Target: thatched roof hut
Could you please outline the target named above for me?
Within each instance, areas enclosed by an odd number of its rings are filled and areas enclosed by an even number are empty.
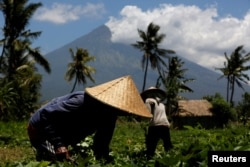
[[[211,113],[212,105],[212,104],[206,100],[179,100],[178,103],[178,110],[177,115],[180,116],[212,116],[212,111]]]
[[[205,128],[210,128],[215,126],[215,124],[213,114],[211,111],[212,107],[212,104],[206,100],[179,100],[178,103],[178,110],[175,115],[172,116],[174,129],[175,128],[183,128],[184,125],[197,126],[198,124]]]

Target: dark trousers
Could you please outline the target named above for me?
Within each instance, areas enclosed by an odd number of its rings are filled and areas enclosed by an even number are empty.
[[[161,138],[163,141],[163,145],[166,152],[172,148],[172,143],[171,143],[169,127],[165,126],[150,126],[148,129],[148,133],[146,137],[146,153],[148,157],[152,157],[154,155],[157,145],[157,144]]]

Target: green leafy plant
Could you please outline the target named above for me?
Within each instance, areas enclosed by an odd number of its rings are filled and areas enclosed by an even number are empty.
[[[247,126],[241,125],[232,125],[222,129],[213,129],[207,130],[198,125],[197,127],[185,126],[185,130],[177,130],[171,129],[171,138],[174,148],[168,152],[165,152],[161,141],[158,143],[154,158],[147,160],[144,153],[145,149],[145,144],[144,131],[140,123],[129,122],[125,121],[118,121],[110,146],[111,150],[110,154],[114,159],[114,161],[108,164],[101,161],[97,161],[93,155],[91,148],[93,141],[92,136],[87,137],[86,139],[79,143],[77,147],[69,149],[75,159],[75,162],[58,162],[51,164],[48,162],[36,162],[34,154],[31,149],[26,131],[26,122],[0,122],[0,166],[6,167],[46,167],[67,167],[90,166],[101,166],[108,167],[115,166],[122,167],[126,166],[133,167],[152,167],[157,166],[161,167],[165,166],[174,167],[181,166],[185,167],[202,166],[207,166],[207,155],[208,151],[250,151],[250,130]],[[4,153],[5,157],[1,155]],[[16,155],[13,154],[14,151]]]

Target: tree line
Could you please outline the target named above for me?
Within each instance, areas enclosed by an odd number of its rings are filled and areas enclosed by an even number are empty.
[[[42,3],[29,3],[28,0],[0,0],[0,10],[4,19],[4,24],[2,25],[2,34],[3,38],[0,41],[1,50],[0,59],[0,120],[17,119],[17,120],[26,118],[38,107],[37,103],[40,97],[40,92],[42,77],[37,68],[36,65],[42,66],[48,74],[51,72],[50,64],[41,53],[39,47],[32,47],[33,41],[39,37],[42,33],[41,31],[33,32],[28,27],[32,16],[38,8],[42,6]],[[150,65],[152,70],[157,70],[158,76],[155,86],[162,89],[166,92],[165,103],[168,109],[169,114],[176,112],[178,107],[178,100],[183,99],[179,94],[183,92],[193,92],[192,88],[188,87],[187,83],[196,80],[185,76],[188,69],[183,69],[184,62],[176,55],[174,50],[161,48],[158,46],[162,43],[166,36],[165,34],[159,32],[161,27],[151,22],[147,27],[146,31],[137,29],[140,40],[130,45],[142,51],[142,57],[141,64],[144,71],[142,90],[144,92],[146,83],[148,70]],[[229,56],[224,52],[225,58],[224,66],[215,69],[223,73],[219,79],[225,77],[227,80],[227,102],[233,108],[233,98],[236,85],[243,89],[245,84],[249,81],[249,77],[246,73],[249,69],[250,52],[248,53],[244,50],[243,45],[239,45]],[[70,81],[75,80],[71,92],[75,90],[76,84],[86,84],[87,79],[95,83],[95,80],[92,75],[96,72],[95,68],[88,65],[89,62],[95,60],[95,56],[90,55],[87,49],[77,48],[75,52],[71,47],[68,54],[72,57],[72,62],[68,64],[68,67],[65,73],[65,80]],[[241,104],[247,119],[249,112],[246,106],[250,104],[249,95],[247,92],[243,96],[243,100]]]

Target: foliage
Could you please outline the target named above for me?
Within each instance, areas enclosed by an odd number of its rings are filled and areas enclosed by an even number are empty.
[[[239,121],[243,122],[243,123],[245,126],[247,122],[250,117],[250,94],[246,92],[246,93],[243,94],[242,97],[243,98],[241,103],[240,101],[237,107],[238,115],[239,115],[238,118],[239,116]]]
[[[70,49],[70,51],[73,62],[68,64],[68,69],[66,73],[65,78],[66,80],[70,81],[74,78],[75,78],[75,82],[71,92],[73,92],[77,83],[79,84],[83,83],[84,85],[86,82],[86,78],[88,78],[93,82],[95,82],[94,78],[92,77],[91,73],[95,73],[95,69],[87,64],[88,62],[96,60],[94,56],[90,56],[87,50],[85,49],[79,48],[78,47],[75,55],[73,49]]]
[[[221,127],[228,124],[230,120],[234,121],[237,120],[237,114],[235,109],[231,107],[229,103],[225,101],[223,97],[218,93],[213,96],[207,96],[203,98],[206,99],[210,102],[211,102],[213,107],[212,106],[212,111],[215,117],[216,121],[218,124],[218,126],[222,126]]]
[[[172,167],[177,166],[189,167],[202,166],[207,166],[207,152],[215,150],[218,151],[250,151],[250,136],[249,125],[245,126],[239,125],[240,126],[233,125],[227,128],[206,130],[199,126],[195,127],[185,126],[186,130],[171,130],[171,137],[174,148],[165,154],[162,142],[159,143],[157,147],[156,153],[153,159],[147,160],[144,155],[145,146],[144,143],[144,134],[140,124],[131,122],[122,122],[118,121],[111,144],[111,150],[110,154],[115,160],[111,163],[105,163],[101,161],[96,161],[90,148],[92,141],[91,136],[87,138],[78,145],[79,150],[83,150],[84,154],[75,154],[74,157],[77,162],[57,162],[53,164],[44,161],[40,162],[37,162],[33,159],[35,158],[29,145],[27,135],[25,135],[26,131],[26,122],[22,123],[12,122],[6,123],[0,122],[0,149],[4,148],[9,149],[20,148],[27,150],[20,153],[23,158],[15,159],[13,157],[11,161],[1,159],[1,152],[0,155],[0,166],[17,167],[57,167],[92,166],[104,166],[108,167],[112,166],[116,166],[120,167],[127,166],[139,167],[168,166]],[[7,153],[9,159],[13,155]]]
[[[146,32],[142,31],[143,30],[138,29],[138,33],[142,41],[138,41],[134,44],[131,45],[143,52],[142,62],[142,66],[143,70],[145,68],[144,78],[142,90],[143,92],[145,89],[146,81],[149,62],[150,62],[152,69],[157,69],[160,76],[160,72],[163,66],[167,67],[163,58],[165,58],[169,56],[169,54],[174,54],[175,52],[176,51],[170,50],[162,49],[157,46],[162,42],[165,37],[165,34],[158,34],[159,29],[160,31],[160,26],[156,25],[155,24],[151,22],[148,26]]]
[[[7,120],[14,119],[18,120],[26,118],[36,108],[36,104],[40,94],[39,95],[40,84],[42,77],[37,72],[36,64],[41,65],[49,74],[50,70],[50,67],[48,62],[42,55],[39,48],[32,48],[32,41],[40,36],[41,32],[33,32],[28,28],[29,22],[35,11],[43,4],[39,3],[28,3],[28,0],[2,0],[0,3],[0,10],[4,18],[4,24],[2,28],[3,32],[3,39],[0,40],[0,44],[2,47],[2,51],[0,57],[0,75],[1,79],[0,84],[0,91],[4,98],[0,98],[0,120]]]
[[[163,84],[164,88],[166,91],[166,107],[168,111],[168,115],[172,115],[176,110],[178,106],[178,100],[182,98],[179,95],[179,93],[186,92],[192,92],[194,91],[185,84],[192,81],[195,79],[189,79],[185,77],[185,72],[188,70],[182,68],[184,63],[180,58],[176,57],[171,57],[170,59],[169,57],[169,62],[167,70],[162,72],[161,76],[159,76],[157,85],[160,86],[160,80]]]
[[[31,59],[33,59],[44,67],[47,72],[51,72],[50,71],[49,63],[43,57],[40,53],[39,48],[31,48],[32,40],[40,36],[41,32],[31,32],[31,30],[27,29],[30,20],[35,11],[43,4],[39,3],[33,3],[27,4],[28,0],[20,0],[16,1],[8,0],[3,0],[0,4],[0,10],[4,17],[4,24],[3,31],[4,39],[0,40],[3,47],[2,52],[0,59],[0,67],[1,71],[8,77],[6,78],[12,79],[12,75],[15,74],[15,70],[20,66],[24,65]]]
[[[28,140],[27,131],[26,132],[27,123],[26,121],[18,122],[11,121],[7,122],[1,122],[0,120],[0,166],[4,166],[4,167],[8,164],[14,165],[14,162],[19,162],[26,163],[31,161],[34,160],[34,153],[30,146],[30,144]]]
[[[35,67],[34,63],[30,62],[31,63],[18,67],[12,81],[6,81],[6,79],[3,79],[1,84],[6,85],[1,88],[0,87],[0,92],[3,93],[3,99],[0,98],[0,104],[1,108],[0,113],[0,119],[3,120],[19,120],[24,119],[30,116],[30,113],[34,112],[34,111],[37,107],[36,102],[37,104],[38,99],[40,96],[39,92],[41,79],[41,75],[35,72],[34,67],[35,69]]]
[[[14,90],[13,86],[13,82],[10,82],[6,83],[5,80],[1,79],[0,81],[0,85],[2,85],[2,87],[0,87],[0,119],[3,119],[11,117],[12,113],[10,112],[12,111],[16,109],[17,109],[17,105],[15,105],[16,101],[14,99],[17,94]]]
[[[190,126],[185,126],[185,133],[182,131],[174,132],[180,134],[175,136],[176,138],[178,135],[178,141],[182,141],[184,142],[175,143],[175,149],[169,154],[167,154],[162,158],[158,160],[159,166],[185,166],[189,167],[202,166],[207,166],[207,151],[235,151],[239,150],[244,151],[250,150],[249,139],[250,138],[249,129],[246,129],[237,127],[233,127],[229,129],[224,129],[206,130],[199,127],[194,128]]]
[[[216,70],[220,70],[223,74],[220,78],[225,77],[227,78],[227,102],[229,102],[229,91],[231,88],[230,103],[232,105],[233,105],[233,101],[234,91],[235,84],[241,88],[244,89],[242,83],[243,83],[247,84],[247,80],[248,82],[250,78],[249,78],[248,74],[244,73],[250,69],[250,65],[246,65],[250,60],[250,52],[245,54],[245,50],[243,49],[243,45],[240,46],[238,46],[231,54],[229,58],[226,53],[224,53],[226,60],[226,62],[224,62],[224,67],[220,68],[216,68]]]

